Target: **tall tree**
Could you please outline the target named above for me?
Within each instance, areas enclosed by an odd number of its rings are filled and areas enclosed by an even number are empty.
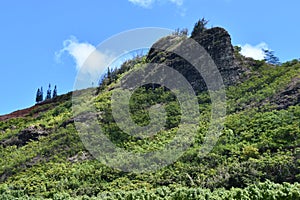
[[[108,66],[107,75],[108,81],[109,83],[107,84],[111,83],[111,77],[112,79],[111,75],[111,71],[109,67]]]
[[[42,102],[43,100],[43,88],[41,87],[42,88],[38,88],[36,95],[36,103]]]
[[[53,92],[52,98],[53,98],[57,97],[57,86],[55,85]]]
[[[40,102],[43,101],[43,87],[41,87],[40,92],[39,98]]]
[[[51,85],[50,83],[47,91],[47,93],[46,100],[51,99]]]
[[[36,94],[36,103],[39,103],[41,101],[40,98],[40,92],[41,94],[39,87]]]
[[[200,33],[202,33],[205,29],[206,31],[206,25],[207,25],[209,21],[204,18],[200,19],[202,20],[198,20],[198,23],[197,21],[191,34],[191,36],[192,38],[199,34]]]
[[[266,49],[263,49],[264,53],[265,53],[265,57],[264,59],[267,63],[275,65],[279,65],[281,64],[279,60],[279,58],[274,55],[274,51]]]

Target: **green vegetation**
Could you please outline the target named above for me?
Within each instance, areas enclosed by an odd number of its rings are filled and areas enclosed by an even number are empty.
[[[198,20],[194,27],[193,32],[192,30],[191,37],[193,38],[198,34],[202,32],[208,28],[206,27],[209,21],[204,18],[200,19],[202,20]]]
[[[279,58],[274,55],[274,51],[266,49],[263,49],[263,50],[265,54],[265,59],[264,59],[267,63],[275,65],[280,65],[280,63]]]
[[[227,107],[228,113],[223,132],[216,145],[210,153],[202,157],[199,152],[209,125],[211,103],[208,92],[198,93],[199,109],[201,113],[198,132],[193,144],[178,161],[157,171],[138,174],[120,171],[106,166],[93,158],[88,152],[81,141],[75,128],[72,110],[71,94],[58,96],[51,101],[38,104],[25,116],[0,121],[0,199],[157,199],[300,199],[300,108],[299,101],[291,105],[281,106],[282,102],[275,101],[278,96],[296,80],[300,79],[300,62],[296,60],[282,64],[279,68],[264,62],[256,61],[256,65],[248,66],[250,77],[241,83],[227,88]],[[125,133],[116,125],[111,112],[111,90],[117,87],[118,80],[131,70],[137,69],[146,59],[142,57],[125,63],[119,70],[109,71],[109,75],[103,79],[96,95],[83,97],[85,103],[92,101],[101,115],[99,121],[110,140],[120,147],[135,152],[148,152],[163,148],[175,135],[181,119],[180,105],[172,92],[162,87],[142,87],[136,90],[130,100],[131,117],[138,125],[147,125],[150,121],[148,110],[157,103],[164,105],[167,118],[165,128],[153,136],[145,139],[136,138]],[[24,131],[40,135],[36,137],[24,137]],[[188,125],[185,131],[190,131]]]

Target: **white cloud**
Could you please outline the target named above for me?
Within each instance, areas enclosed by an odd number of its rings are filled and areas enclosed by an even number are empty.
[[[146,8],[151,8],[152,5],[156,2],[170,2],[176,4],[177,6],[181,6],[182,5],[184,0],[130,0],[128,1],[136,5]]]
[[[264,49],[268,49],[268,45],[266,43],[262,42],[255,46],[249,45],[251,44],[246,44],[241,46],[241,54],[247,57],[250,57],[257,60],[263,60],[265,58],[265,54],[263,50]]]
[[[59,51],[55,53],[56,57],[57,60],[60,61],[63,54],[66,53],[72,57],[73,58],[76,65],[76,69],[81,72],[79,73],[83,78],[83,75],[87,75],[87,76],[90,80],[90,82],[96,82],[99,78],[101,74],[102,74],[113,59],[114,58],[112,54],[104,53],[97,50],[95,46],[89,43],[85,42],[79,42],[76,37],[72,36],[71,37],[63,42],[63,48]]]
[[[74,60],[76,64],[76,69],[79,70],[83,65],[85,61],[92,52],[96,50],[96,47],[91,44],[87,43],[79,43],[76,37],[72,36],[71,37],[63,42],[63,48],[58,52],[56,52],[56,57],[59,61],[60,60],[63,53],[67,52]]]

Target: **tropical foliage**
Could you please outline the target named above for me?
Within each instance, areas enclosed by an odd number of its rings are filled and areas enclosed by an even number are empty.
[[[279,68],[260,61],[256,66],[248,66],[251,76],[241,83],[227,88],[227,109],[228,113],[222,134],[217,144],[210,153],[202,157],[199,151],[204,140],[210,121],[211,104],[208,92],[199,93],[198,97],[200,114],[199,129],[192,146],[174,163],[159,170],[140,174],[120,171],[106,166],[91,156],[81,141],[74,124],[74,115],[72,111],[72,102],[70,94],[57,97],[51,101],[37,105],[25,116],[0,121],[0,199],[141,199],[300,199],[300,121],[300,107],[299,102],[292,106],[281,107],[274,99],[291,84],[293,80],[299,79],[300,69],[300,63],[296,60],[282,64]],[[166,125],[163,130],[151,137],[142,140],[124,133],[117,125],[113,118],[111,110],[111,92],[117,85],[119,79],[131,70],[138,68],[146,60],[140,57],[139,60],[124,63],[123,67],[102,81],[98,94],[91,97],[95,107],[101,115],[99,123],[104,127],[105,133],[112,141],[120,147],[135,152],[147,152],[163,148],[176,134],[181,118],[180,105],[173,93],[164,88],[158,87],[149,88],[142,87],[135,91],[130,101],[131,117],[137,124],[147,125],[150,119],[148,111],[155,103],[164,105],[167,115]],[[43,133],[36,138],[27,138],[23,144],[19,142],[22,138],[24,130],[28,129]],[[88,95],[84,101],[89,102]],[[185,131],[190,131],[188,125]]]

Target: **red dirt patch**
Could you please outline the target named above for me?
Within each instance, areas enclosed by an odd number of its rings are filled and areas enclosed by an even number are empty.
[[[28,115],[29,115],[30,112],[38,106],[39,105],[34,105],[36,106],[33,106],[29,108],[24,109],[15,111],[9,114],[4,115],[0,116],[0,121],[9,120],[7,119],[15,118],[24,117]]]

